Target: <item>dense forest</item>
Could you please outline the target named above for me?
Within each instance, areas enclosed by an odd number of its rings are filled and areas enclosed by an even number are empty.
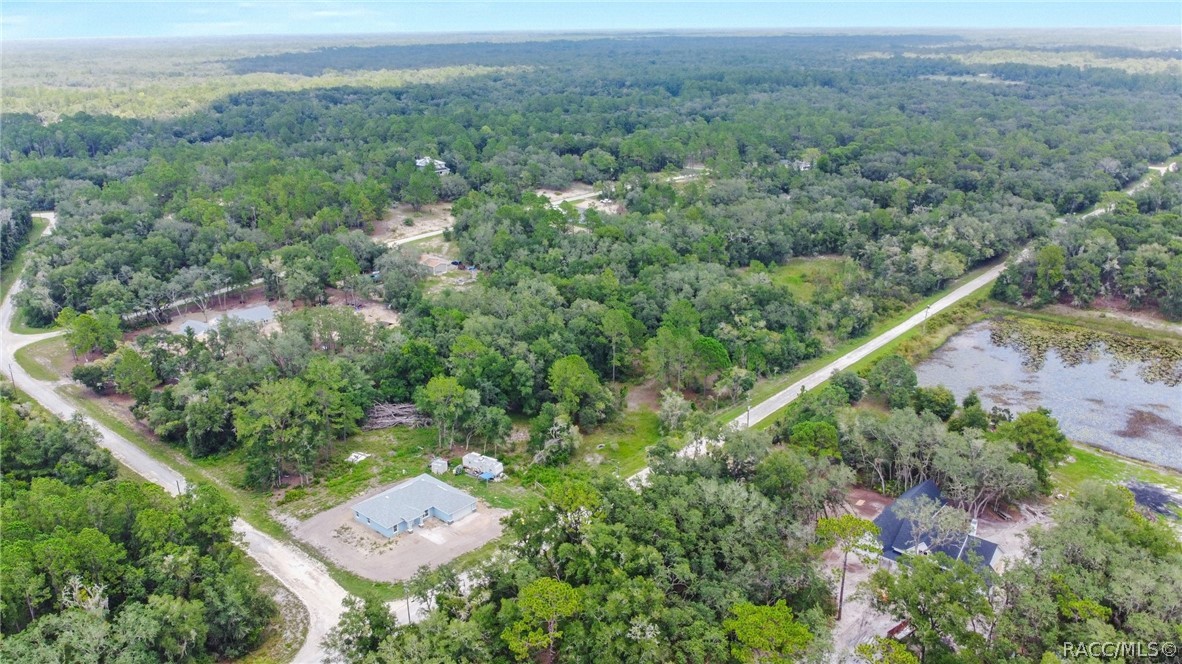
[[[0,401],[0,426],[4,432],[0,572],[0,619],[5,637],[0,644],[0,658],[12,662],[84,661],[93,662],[190,662],[243,655],[255,648],[276,610],[271,599],[260,592],[258,580],[235,541],[231,508],[216,491],[200,486],[175,499],[153,484],[118,479],[116,463],[108,451],[97,446],[98,433],[78,417],[65,423],[21,401],[6,390]]]
[[[1168,173],[1131,197],[1120,195],[1106,198],[1108,212],[1068,225],[1060,225],[1051,233],[1047,243],[1011,265],[995,285],[993,296],[1007,302],[1030,301],[1036,304],[1064,301],[1086,308],[1099,298],[1121,298],[1135,308],[1155,307],[1172,320],[1182,320],[1182,218],[1182,175]]]
[[[1082,305],[1109,292],[1174,315],[1178,298],[1178,177],[1169,176],[1111,214],[1064,227],[1055,216],[1085,209],[1144,173],[1146,165],[1178,151],[1178,82],[1167,75],[1030,67],[971,67],[952,60],[856,57],[866,50],[922,45],[928,37],[873,38],[664,38],[329,50],[255,57],[234,64],[243,70],[312,73],[319,70],[484,62],[525,69],[393,89],[350,88],[234,94],[193,115],[163,121],[75,115],[46,126],[32,116],[8,115],[0,144],[7,204],[58,211],[56,232],[33,248],[19,301],[28,322],[66,326],[75,353],[114,353],[75,374],[90,386],[136,395],[137,413],[161,435],[200,456],[249,443],[288,449],[267,432],[300,424],[321,440],[248,473],[260,487],[299,467],[307,474],[332,440],[353,431],[365,408],[377,400],[412,402],[446,422],[440,440],[497,439],[514,413],[535,417],[535,445],[544,445],[555,420],[587,430],[612,417],[620,404],[612,382],[643,377],[733,403],[758,377],[779,374],[934,292],[972,268],[1038,239],[1067,246],[1061,271],[1020,261],[998,285],[1005,298],[1068,299]],[[232,329],[206,343],[154,334],[120,347],[120,330],[166,322],[183,298],[204,308],[258,278],[270,297],[316,306],[329,286],[387,303],[402,314],[397,330],[370,329],[339,311],[293,317],[276,337]],[[483,272],[469,289],[429,289],[414,252],[373,242],[366,234],[394,200],[418,205],[451,201],[460,258]],[[307,421],[258,424],[268,397],[301,385],[326,404],[322,381],[337,385],[328,429]],[[776,267],[793,256],[847,256],[810,298],[799,298],[773,276]],[[553,207],[534,188],[563,188],[575,181],[593,184],[623,206],[620,214]],[[674,182],[658,172],[704,166],[711,176]],[[413,165],[419,155],[440,157],[452,172],[441,175]],[[979,73],[1008,82],[975,82]]]
[[[339,444],[358,431],[375,402],[411,404],[433,423],[439,453],[453,445],[489,447],[546,496],[509,516],[502,551],[463,579],[450,569],[418,575],[410,589],[434,609],[422,624],[398,628],[378,598],[355,598],[327,645],[345,662],[670,661],[821,661],[827,654],[836,599],[818,558],[834,544],[852,551],[869,524],[836,513],[854,482],[893,495],[931,478],[962,508],[922,514],[933,534],[962,537],[985,509],[1053,491],[1050,472],[1071,450],[1050,412],[985,411],[975,393],[960,402],[944,387],[921,387],[905,358],[891,354],[860,373],[845,372],[797,400],[768,432],[719,430],[705,413],[738,404],[760,379],[780,375],[897,315],[973,270],[1013,256],[993,295],[1011,303],[1090,305],[1107,297],[1182,318],[1182,177],[1168,173],[1126,196],[1148,167],[1182,151],[1182,83],[1173,75],[904,56],[954,38],[900,35],[872,37],[647,37],[491,44],[349,47],[248,57],[229,63],[235,72],[295,75],[450,66],[505,68],[419,85],[235,92],[192,114],[154,120],[74,113],[50,124],[31,114],[4,114],[0,147],[0,239],[6,260],[29,232],[29,210],[55,209],[55,231],[30,246],[19,303],[26,324],[61,327],[78,363],[72,377],[97,392],[130,395],[132,414],[162,440],[195,458],[237,453],[243,485],[263,492],[317,480]],[[273,610],[232,545],[231,511],[215,492],[199,488],[173,500],[158,489],[115,479],[116,467],[81,421],[55,422],[8,400],[0,404],[4,427],[4,657],[47,660],[84,633],[97,661],[181,661],[240,656],[256,643]],[[1056,643],[1092,636],[1161,641],[1177,637],[1180,547],[1165,528],[1137,513],[1124,489],[1095,486],[1079,492],[1030,543],[1030,558],[999,576],[978,573],[977,562],[930,557],[872,580],[881,610],[916,626],[915,650],[924,661],[1035,662]],[[653,474],[639,487],[570,463],[582,437],[619,417],[634,386],[656,386],[661,440],[650,452]],[[455,218],[444,239],[478,275],[462,287],[442,285],[419,262],[418,251],[373,238],[394,203],[418,209],[441,201]],[[285,305],[272,325],[227,321],[201,335],[162,328],[187,305],[205,312],[252,288]],[[553,204],[537,191],[577,184],[591,185],[612,211]],[[802,256],[826,262],[827,275],[802,294],[784,281],[779,268]],[[374,325],[349,306],[324,306],[337,293],[396,311],[397,325]],[[871,661],[915,661],[883,640],[863,655]],[[691,460],[673,451],[700,439],[721,444]],[[515,423],[530,434],[521,447],[507,442]],[[447,172],[415,166],[421,156],[442,160]]]

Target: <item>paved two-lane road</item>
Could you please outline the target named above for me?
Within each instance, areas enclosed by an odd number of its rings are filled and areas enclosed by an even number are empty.
[[[952,291],[910,318],[796,382],[764,401],[752,407],[729,422],[729,427],[739,429],[758,424],[798,398],[803,392],[813,389],[831,377],[834,373],[844,370],[913,329],[923,324],[926,319],[954,305],[980,288],[995,281],[1007,265],[1003,262]],[[698,440],[677,452],[683,456],[695,456],[705,451],[706,446],[714,441]],[[643,482],[651,470],[646,467],[628,479],[633,485]]]
[[[329,575],[325,566],[297,548],[263,533],[241,519],[234,522],[234,530],[241,535],[244,549],[262,568],[280,581],[306,606],[309,614],[309,625],[306,640],[293,661],[299,664],[315,664],[326,659],[319,641],[338,623],[346,593]],[[80,412],[76,407],[55,390],[56,384],[33,379],[13,358],[17,350],[32,343],[59,335],[61,331],[32,335],[17,335],[10,330],[14,310],[13,297],[22,287],[18,281],[0,306],[0,367],[13,381],[15,385],[48,410],[65,420]],[[86,418],[99,432],[101,445],[109,450],[125,466],[174,495],[186,487],[186,480],[171,467],[153,458],[136,445],[101,424]],[[55,220],[52,213],[37,213],[50,219],[50,229]]]

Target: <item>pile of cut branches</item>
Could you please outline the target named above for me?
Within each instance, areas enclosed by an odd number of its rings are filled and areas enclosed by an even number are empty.
[[[401,426],[416,428],[430,425],[430,418],[419,412],[415,405],[411,403],[380,403],[374,405],[367,413],[363,428],[367,430],[373,430]]]

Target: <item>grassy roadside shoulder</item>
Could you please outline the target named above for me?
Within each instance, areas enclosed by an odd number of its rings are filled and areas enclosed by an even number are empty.
[[[847,340],[834,347],[822,355],[807,361],[798,366],[789,373],[759,381],[750,393],[751,397],[750,402],[754,406],[770,398],[798,380],[836,360],[902,323],[961,286],[980,276],[997,265],[999,261],[990,261],[963,275],[944,289],[933,294],[893,316],[878,323],[867,333],[859,337]],[[714,414],[715,421],[725,424],[745,411],[747,407],[744,402]],[[980,290],[969,297],[976,297]],[[990,284],[982,289],[991,288]]]
[[[23,270],[27,257],[29,247],[39,239],[49,224],[49,220],[35,215],[32,219],[32,225],[25,244],[21,246],[13,260],[7,264],[0,267],[0,301],[3,301]]]
[[[913,363],[925,357],[938,348],[949,338],[968,325],[986,318],[989,314],[984,306],[992,286],[991,282],[978,289],[953,306],[932,317],[927,325],[915,327],[853,364],[848,370],[862,372],[887,355],[898,353]],[[754,424],[753,428],[762,430],[771,427],[793,405],[789,403],[758,423]],[[800,373],[793,381],[801,378],[840,356],[828,358],[825,362],[807,372]]]
[[[33,343],[18,349],[14,354],[15,361],[33,378],[38,381],[54,383],[66,376],[65,372],[55,371],[53,367],[57,360],[55,351],[59,350],[57,346],[63,343],[60,337],[55,337]]]
[[[190,483],[201,483],[216,486],[236,508],[240,517],[255,528],[279,540],[297,547],[325,565],[331,577],[350,594],[374,596],[386,601],[403,597],[401,585],[368,580],[345,570],[328,560],[316,550],[293,538],[281,524],[271,516],[264,502],[243,489],[233,486],[203,469],[179,451],[161,442],[151,439],[95,401],[84,396],[80,387],[69,384],[57,390],[88,416],[138,446],[153,458],[172,467]]]

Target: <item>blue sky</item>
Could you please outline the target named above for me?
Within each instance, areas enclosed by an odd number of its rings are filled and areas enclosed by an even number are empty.
[[[4,40],[57,38],[213,36],[271,34],[275,35],[511,31],[863,27],[959,27],[963,28],[1155,26],[1182,26],[1182,2],[1171,0],[1152,2],[1033,2],[1016,0],[923,2],[564,2],[555,0],[528,2],[491,1],[481,2],[338,2],[266,0],[221,2],[166,1],[144,2],[38,2],[5,1],[0,7],[0,27]]]

